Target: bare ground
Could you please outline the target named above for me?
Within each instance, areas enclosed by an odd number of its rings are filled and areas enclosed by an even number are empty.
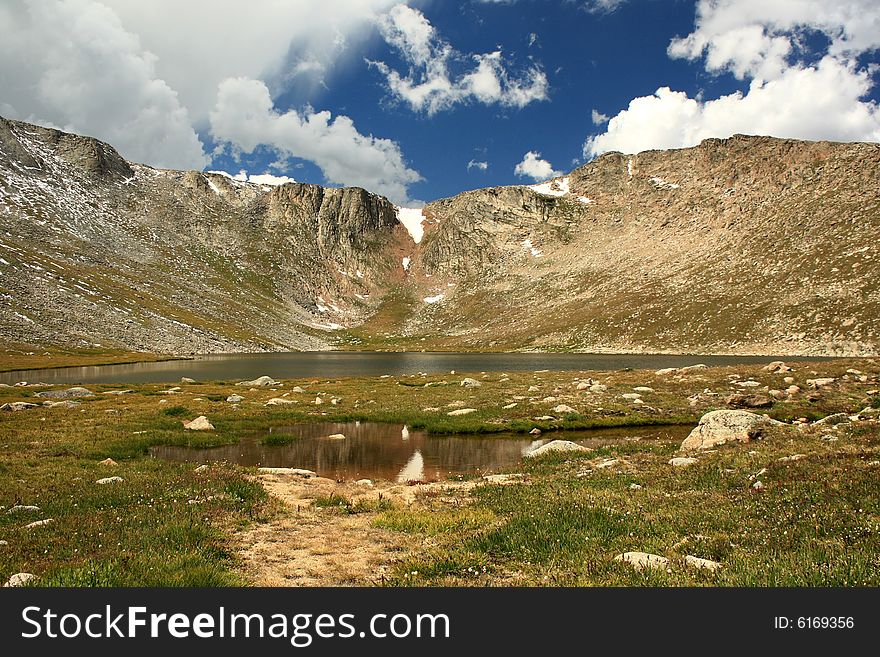
[[[421,539],[373,527],[374,512],[348,514],[332,507],[317,507],[314,500],[335,495],[366,505],[387,501],[396,506],[422,506],[427,501],[452,506],[463,503],[462,496],[475,486],[475,482],[451,482],[411,485],[376,482],[372,487],[349,482],[341,483],[325,478],[272,473],[258,475],[258,479],[270,495],[281,503],[283,510],[268,522],[253,526],[235,536],[234,547],[242,561],[244,574],[254,586],[356,586],[381,585],[393,564],[422,543]]]

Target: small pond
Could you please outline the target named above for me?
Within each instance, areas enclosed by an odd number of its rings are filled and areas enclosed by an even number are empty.
[[[157,458],[198,463],[226,461],[248,466],[301,468],[315,471],[320,476],[347,481],[363,478],[394,481],[425,480],[444,480],[454,475],[510,472],[518,467],[525,453],[553,439],[566,439],[593,448],[629,441],[682,440],[692,427],[637,427],[544,433],[536,440],[531,436],[513,433],[485,434],[433,435],[398,424],[365,422],[344,423],[310,423],[271,428],[269,432],[244,438],[236,444],[205,449],[173,446],[158,446],[151,449],[151,455]],[[287,444],[263,444],[267,438],[272,442],[283,441]],[[329,437],[341,433],[345,439]]]

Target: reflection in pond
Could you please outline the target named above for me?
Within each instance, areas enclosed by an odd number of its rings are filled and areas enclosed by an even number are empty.
[[[668,439],[681,441],[691,427],[635,427],[545,434],[539,441],[523,434],[435,435],[411,429],[405,425],[367,422],[308,423],[272,428],[269,432],[274,439],[288,438],[289,444],[262,445],[263,434],[243,438],[238,444],[202,449],[184,447],[160,446],[150,449],[154,457],[171,460],[198,462],[227,461],[249,466],[305,468],[336,480],[376,479],[401,482],[443,480],[455,474],[478,474],[507,471],[519,467],[523,454],[553,439],[562,438],[590,447],[597,447],[626,441]],[[345,439],[328,440],[333,434],[343,434]]]

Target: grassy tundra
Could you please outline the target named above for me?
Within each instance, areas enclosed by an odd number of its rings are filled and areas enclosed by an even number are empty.
[[[0,414],[0,563],[0,582],[21,571],[38,575],[32,584],[46,586],[203,586],[244,585],[256,581],[243,566],[239,536],[305,512],[270,494],[256,470],[223,463],[204,468],[148,458],[147,449],[155,445],[211,446],[236,442],[240,436],[295,422],[361,420],[399,422],[438,433],[477,433],[619,426],[693,424],[708,410],[730,407],[732,395],[765,395],[773,405],[756,411],[796,425],[773,428],[763,440],[718,447],[687,468],[670,466],[681,440],[615,441],[587,452],[523,460],[521,484],[450,487],[440,494],[431,486],[414,486],[408,503],[379,495],[380,504],[356,502],[347,483],[328,482],[308,508],[316,530],[357,514],[365,541],[380,533],[390,544],[383,583],[393,585],[880,585],[880,428],[876,414],[834,425],[813,423],[829,414],[880,407],[880,365],[868,358],[795,364],[793,373],[770,373],[757,366],[724,367],[660,374],[648,371],[470,373],[482,386],[460,387],[464,374],[328,380],[287,380],[271,389],[234,386],[234,382],[157,385],[111,386],[88,386],[95,395],[74,400],[79,406],[43,406],[37,392],[67,387],[0,387],[0,403],[31,402],[41,406]],[[650,552],[670,559],[667,568],[638,570],[613,558],[626,551]],[[181,421],[205,414],[217,429],[204,432],[185,431]],[[687,555],[721,563],[717,571],[687,566]],[[786,389],[785,375],[801,390],[774,396],[769,392]],[[265,406],[268,399],[286,395],[293,405]],[[813,389],[807,380],[833,376],[833,383]],[[641,405],[621,396],[643,386]],[[576,389],[588,377],[608,390]],[[461,416],[446,415],[462,403],[476,412]],[[367,580],[337,581],[329,574],[318,583],[375,583]],[[245,397],[237,407],[225,400],[232,393]],[[561,403],[576,410],[562,414],[551,410]],[[123,480],[96,484],[112,476]],[[737,385],[751,379],[757,386]]]

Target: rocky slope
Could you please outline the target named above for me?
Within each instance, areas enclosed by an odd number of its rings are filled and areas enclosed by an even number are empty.
[[[424,239],[415,245],[388,200],[359,189],[330,189],[294,183],[276,187],[240,182],[219,174],[160,170],[124,161],[113,148],[96,140],[0,119],[0,339],[35,345],[103,345],[164,352],[203,352],[370,347],[811,354],[875,354],[880,348],[880,262],[874,237],[880,228],[880,144],[809,142],[742,136],[707,140],[695,148],[633,155],[607,154],[564,177],[541,185],[476,190],[426,206]]]
[[[880,344],[880,255],[875,238],[880,228],[880,144],[844,144],[736,136],[725,140],[709,139],[694,148],[632,155],[607,154],[550,184],[473,191],[427,205],[427,231],[411,270],[425,298],[444,297],[435,303],[415,303],[400,332],[416,336],[428,332],[457,336],[455,342],[467,348],[483,345],[510,348],[738,353],[875,354]]]
[[[374,294],[390,278],[403,275],[398,252],[411,240],[397,220],[395,208],[387,200],[360,189],[326,189],[313,185],[291,184],[280,187],[243,183],[218,174],[161,170],[126,162],[108,145],[89,138],[0,119],[0,337],[14,343],[79,346],[96,344],[162,352],[220,352],[326,348],[340,321],[354,322],[371,312]]]

